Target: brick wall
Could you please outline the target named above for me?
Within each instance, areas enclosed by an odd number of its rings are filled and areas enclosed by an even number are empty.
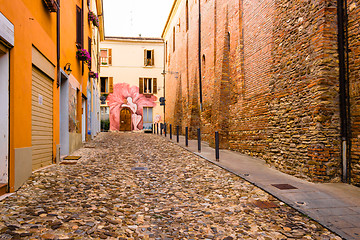
[[[194,129],[201,125],[203,139],[212,145],[214,141],[214,131],[219,131],[221,146],[265,159],[271,165],[289,174],[315,181],[339,181],[341,173],[340,156],[340,135],[338,85],[337,35],[336,0],[313,1],[269,0],[258,1],[244,0],[229,1],[225,0],[201,0],[202,27],[201,42],[203,96],[203,111],[199,113],[198,38],[198,1],[189,0],[190,29],[185,31],[185,0],[179,9],[180,15],[174,21],[179,22],[180,27],[177,33],[176,51],[168,54],[167,70],[179,71],[179,79],[167,75],[167,120],[175,125],[180,124],[183,128],[192,124]],[[353,45],[357,46],[358,32],[354,33]],[[353,168],[354,173],[360,170],[358,161],[357,166]],[[360,12],[354,7],[354,16]],[[354,137],[353,146],[358,143]],[[171,36],[167,35],[171,44]]]

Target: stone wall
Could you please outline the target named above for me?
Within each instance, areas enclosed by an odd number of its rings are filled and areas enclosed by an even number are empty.
[[[185,0],[183,0],[178,10],[180,14],[173,20],[180,24],[176,33],[176,50],[172,51],[172,36],[168,37],[168,48],[167,71],[179,72],[178,78],[167,75],[167,121],[175,125],[179,124],[183,127],[192,125],[191,132],[201,125],[203,139],[214,145],[214,131],[220,131],[220,146],[265,159],[269,164],[286,173],[314,181],[338,182],[341,175],[339,102],[338,91],[337,18],[336,0],[313,1],[269,0],[258,1],[244,0],[233,1],[221,0],[201,0],[202,27],[201,40],[202,77],[203,91],[203,108],[200,113],[199,93],[198,58],[198,1],[189,0],[189,29],[186,31]],[[353,167],[354,175],[358,175],[360,151],[356,154],[357,167]],[[353,43],[356,47],[358,32],[353,32]],[[359,13],[357,8],[353,8],[353,16]],[[360,143],[353,138],[353,147]],[[358,1],[352,0],[357,7]]]
[[[354,185],[360,186],[360,56],[360,38],[359,40],[360,32],[360,0],[348,0],[348,10],[349,18],[348,22],[349,38],[349,67],[350,73],[349,77],[350,83],[350,101],[351,107],[350,111],[351,119],[352,138],[351,145],[352,143],[351,154],[352,161],[351,166],[351,180]]]

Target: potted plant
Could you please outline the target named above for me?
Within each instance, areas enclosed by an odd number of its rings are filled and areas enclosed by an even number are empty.
[[[95,14],[91,11],[89,11],[88,16],[89,23],[90,22],[92,22],[94,26],[99,27],[99,20],[96,14]]]
[[[91,61],[91,59],[90,55],[86,49],[79,48],[76,53],[76,56],[79,60],[84,61],[88,63],[92,62]]]

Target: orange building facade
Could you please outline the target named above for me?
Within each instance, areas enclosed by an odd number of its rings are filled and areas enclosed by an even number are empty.
[[[87,108],[88,90],[93,85],[97,85],[96,72],[98,72],[97,63],[97,50],[93,49],[103,32],[102,14],[102,1],[70,0],[62,0],[59,7],[59,1],[51,0],[0,0],[0,42],[1,96],[2,100],[0,130],[2,136],[0,152],[0,193],[15,191],[26,181],[33,171],[59,162],[60,156],[69,154],[81,146],[84,134],[88,128],[86,119],[88,114]],[[94,55],[93,60],[83,58],[77,50],[84,49]],[[95,21],[89,19],[90,10],[96,17]]]

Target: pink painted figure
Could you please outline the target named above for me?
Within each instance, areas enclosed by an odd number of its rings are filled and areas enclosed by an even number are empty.
[[[136,86],[131,86],[127,83],[119,83],[114,85],[113,93],[109,94],[107,98],[110,109],[110,130],[116,131],[120,129],[120,112],[123,107],[129,107],[132,113],[131,120],[132,118],[132,130],[141,130],[143,127],[142,121],[143,117],[143,107],[152,107],[156,106],[157,96],[146,97],[142,94],[139,94],[139,88]]]
[[[131,117],[132,121],[132,129],[136,131],[137,130],[141,130],[137,127],[141,121],[142,117],[141,115],[136,114],[137,110],[137,105],[133,103],[132,98],[130,97],[127,98],[127,103],[122,105],[121,107],[129,107],[132,113]]]

